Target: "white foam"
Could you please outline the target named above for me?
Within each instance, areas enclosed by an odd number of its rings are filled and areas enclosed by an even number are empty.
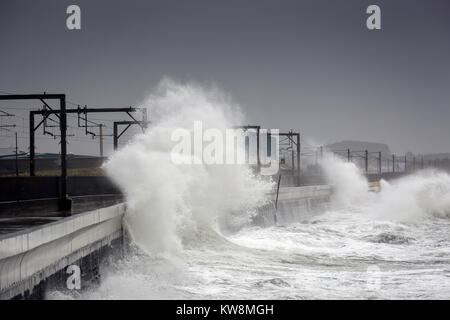
[[[325,175],[328,179],[329,183],[334,186],[333,203],[336,206],[352,206],[366,201],[369,195],[368,190],[368,181],[362,174],[357,166],[353,163],[345,161],[339,158],[326,153],[321,163]]]
[[[375,203],[371,209],[371,213],[380,218],[386,218],[405,221],[415,221],[433,216],[444,218],[450,217],[450,175],[446,173],[435,170],[424,170],[389,183],[383,182],[377,203]]]
[[[171,160],[171,152],[174,144],[171,140],[172,131],[182,128],[192,132],[194,121],[202,121],[204,129],[215,128],[222,130],[243,123],[239,107],[231,102],[229,98],[216,88],[204,88],[195,84],[181,84],[165,79],[149,96],[145,103],[152,123],[145,133],[139,135],[112,156],[105,166],[108,173],[125,193],[128,205],[127,215],[125,219],[126,225],[133,239],[142,249],[153,252],[178,250],[182,248],[182,239],[188,237],[200,227],[216,225],[218,217],[237,211],[242,211],[241,218],[254,206],[265,200],[264,193],[271,188],[272,184],[261,181],[254,177],[247,166],[229,165],[176,165]]]
[[[134,240],[148,255],[131,256],[106,273],[99,288],[82,296],[88,298],[194,298],[219,299],[348,298],[448,298],[450,285],[448,278],[449,220],[435,221],[449,216],[450,204],[450,175],[436,171],[424,171],[389,183],[384,181],[379,194],[369,193],[367,180],[354,164],[326,155],[322,163],[324,173],[335,188],[331,210],[296,224],[265,228],[249,227],[225,238],[213,231],[221,217],[242,226],[248,220],[252,207],[264,201],[264,194],[272,185],[260,181],[251,175],[246,167],[236,166],[175,165],[170,161],[171,133],[176,128],[192,129],[193,121],[202,120],[205,128],[212,127],[223,129],[243,122],[238,107],[217,89],[207,89],[191,84],[184,85],[165,80],[146,100],[153,126],[113,156],[106,166],[108,172],[125,192],[129,206],[126,222]],[[366,284],[369,266],[379,266],[383,290],[368,292]],[[54,293],[53,298],[66,298]],[[295,214],[304,214],[300,209]]]

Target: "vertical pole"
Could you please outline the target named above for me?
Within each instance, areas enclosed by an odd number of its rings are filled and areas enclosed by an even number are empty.
[[[245,163],[248,164],[249,164],[249,143],[250,145],[249,141],[250,137],[246,134],[244,137],[244,143],[245,159]]]
[[[292,173],[292,179],[293,185],[294,187],[295,175],[295,164],[294,160],[295,162],[294,155],[294,151],[292,148],[291,153],[291,157]]]
[[[347,159],[349,163],[351,160],[350,149],[347,149]]]
[[[392,158],[392,163],[393,161],[392,166],[392,172],[395,172],[395,156],[393,153]]]
[[[380,176],[382,173],[382,154],[383,153],[379,152],[378,159],[378,169]]]
[[[368,150],[365,150],[365,171],[367,175],[368,173]]]
[[[404,172],[407,172],[407,157],[405,153],[404,162]]]
[[[275,204],[275,208],[277,211],[277,206],[279,194],[280,185],[281,181],[281,174],[280,172],[278,179],[277,187],[277,191]],[[275,218],[276,220],[276,216],[275,214]]]
[[[257,126],[256,130],[257,138],[257,172],[260,173],[261,171],[260,153],[260,126]]]
[[[17,132],[15,132],[15,166],[16,176],[20,175],[19,174],[18,163],[18,141]]]
[[[424,169],[424,159],[422,155],[421,162],[421,169]]]
[[[66,142],[67,125],[66,102],[65,96],[64,94],[60,101],[60,119],[61,141],[61,192],[60,197],[61,205],[60,209],[65,211],[71,208],[68,206],[67,191],[67,165],[66,161],[67,151],[67,140]]]
[[[413,160],[413,171],[415,171],[416,167],[416,159],[414,155]]]
[[[100,124],[99,127],[99,132],[100,148],[100,157],[103,157],[103,124]]]
[[[301,149],[300,138],[300,134],[298,133],[296,134],[297,146],[297,182],[297,186],[300,186],[300,176],[301,170],[300,165],[301,167],[300,154]]]
[[[118,148],[118,126],[116,122],[114,122],[113,127],[113,144],[114,150],[115,152]]]
[[[320,159],[323,160],[323,146],[320,146]]]
[[[34,112],[30,110],[29,119],[29,153],[30,151],[29,160],[29,164],[30,176],[35,176],[35,138],[34,134],[35,130],[34,125]]]

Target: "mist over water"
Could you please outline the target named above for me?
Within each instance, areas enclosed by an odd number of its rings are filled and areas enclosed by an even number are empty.
[[[312,215],[299,208],[295,213],[296,220],[291,223],[262,227],[251,224],[255,209],[267,202],[266,194],[273,189],[274,183],[261,181],[246,166],[174,165],[169,155],[174,142],[170,142],[171,131],[180,127],[191,131],[194,120],[203,120],[204,126],[222,129],[244,122],[239,109],[219,90],[164,80],[146,101],[153,122],[150,128],[116,153],[105,166],[109,174],[125,193],[128,205],[125,223],[134,244],[124,258],[114,260],[102,267],[102,282],[99,287],[74,296],[52,291],[47,298],[126,299],[289,299],[342,298],[346,299],[409,298],[450,298],[450,175],[434,170],[421,171],[389,183],[383,180],[380,193],[369,192],[369,184],[355,165],[331,156],[325,156],[321,165],[335,192],[327,209]],[[224,225],[238,226],[227,231]]]

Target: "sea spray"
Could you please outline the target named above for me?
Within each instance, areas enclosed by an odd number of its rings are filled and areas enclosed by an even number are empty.
[[[384,180],[380,181],[381,188],[379,193],[375,194],[368,192],[368,181],[359,168],[354,164],[329,154],[325,154],[324,159],[320,162],[327,180],[334,188],[332,199],[334,209],[349,209],[359,207],[359,212],[373,219],[383,219],[409,222],[432,216],[445,218],[450,216],[450,177],[448,173],[433,169],[421,170],[389,182]]]
[[[347,162],[340,158],[328,153],[325,153],[321,165],[324,174],[329,184],[333,185],[334,191],[332,198],[333,206],[346,207],[361,203],[362,201],[366,201],[368,196],[368,182],[359,169],[354,163]]]
[[[328,211],[298,223],[266,227],[246,227],[217,241],[206,232],[193,232],[181,238],[175,227],[174,239],[181,239],[197,233],[192,246],[183,245],[183,250],[177,254],[161,258],[146,254],[128,255],[102,275],[102,283],[98,289],[84,294],[81,298],[109,299],[128,298],[143,299],[154,298],[209,299],[257,299],[380,298],[384,299],[439,298],[448,299],[450,291],[448,249],[450,245],[448,234],[450,219],[435,219],[446,216],[450,183],[449,175],[438,171],[420,172],[396,181],[382,182],[381,193],[372,193],[363,188],[363,183],[351,183],[359,173],[364,182],[364,176],[353,166],[340,163],[330,163],[330,181],[335,181],[335,188],[343,187],[344,192],[338,192],[341,205],[336,210],[333,206]],[[405,199],[418,209],[420,219],[410,222],[394,221],[398,213],[389,207],[389,202]],[[368,271],[373,267],[380,269],[381,290],[367,290]],[[411,212],[405,204],[397,207],[397,211]],[[198,220],[193,213],[189,218],[195,226]],[[140,167],[128,168],[130,177]],[[142,228],[151,231],[158,226]],[[386,216],[377,216],[384,209]],[[232,172],[222,172],[226,177]],[[353,189],[349,185],[360,186]],[[137,219],[133,223],[145,221]],[[222,236],[215,232],[214,237]],[[214,193],[218,198],[223,195]]]
[[[431,217],[447,218],[450,217],[450,176],[448,173],[433,169],[422,170],[417,172],[393,181],[389,183],[383,181],[378,200],[370,209],[371,214],[379,218],[386,218],[394,220],[409,222]]]
[[[125,146],[113,155],[105,165],[107,172],[123,191],[126,197],[128,209],[125,219],[125,224],[134,242],[142,249],[148,252],[176,251],[183,247],[183,241],[188,241],[200,228],[217,228],[218,218],[239,219],[234,223],[244,223],[249,220],[253,208],[267,201],[265,195],[272,187],[271,183],[265,182],[256,178],[246,165],[177,165],[172,161],[171,154],[174,143],[171,139],[173,131],[181,128],[192,132],[194,121],[201,121],[204,129],[211,128],[222,130],[244,122],[240,110],[226,95],[216,88],[205,88],[195,84],[180,84],[165,78],[143,104],[148,108],[151,125],[144,133],[136,136]]]

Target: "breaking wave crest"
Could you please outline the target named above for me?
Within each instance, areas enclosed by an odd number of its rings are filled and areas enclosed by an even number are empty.
[[[378,217],[393,217],[397,219],[408,221],[425,218],[432,216],[440,218],[450,218],[450,175],[445,172],[430,169],[418,172],[399,179],[391,183],[383,182],[379,199],[371,211]]]
[[[224,128],[243,123],[240,109],[224,94],[215,88],[207,88],[194,84],[181,84],[165,79],[150,95],[146,101],[152,123],[145,133],[138,136],[112,156],[105,166],[108,173],[125,193],[128,207],[125,223],[136,248],[107,268],[99,288],[83,294],[81,298],[96,299],[157,299],[161,298],[206,299],[399,298],[450,298],[448,249],[450,242],[448,235],[450,204],[450,175],[434,170],[424,170],[391,182],[382,181],[380,193],[369,192],[368,180],[355,165],[327,155],[322,163],[323,171],[335,191],[324,211],[307,214],[307,207],[295,207],[289,213],[299,218],[262,228],[251,224],[257,207],[267,204],[266,194],[273,188],[273,183],[261,181],[245,166],[174,165],[169,154],[173,144],[170,138],[174,129],[181,128],[192,131],[193,121],[202,120],[204,128]],[[382,291],[369,291],[366,286],[368,267],[378,267],[382,276]],[[235,232],[223,233],[223,225],[231,226]],[[67,298],[56,293],[52,298]]]
[[[182,249],[184,240],[189,240],[199,229],[211,228],[218,231],[220,219],[228,219],[229,224],[245,225],[253,213],[252,208],[265,202],[265,193],[272,188],[272,184],[256,178],[247,166],[229,165],[206,165],[202,164],[180,165],[172,163],[171,154],[174,143],[171,139],[172,133],[178,129],[185,129],[192,133],[194,121],[202,121],[203,129],[214,128],[221,130],[243,123],[240,109],[226,95],[216,88],[205,88],[195,84],[180,84],[165,78],[144,102],[152,121],[151,125],[144,133],[139,135],[112,156],[105,166],[108,173],[125,193],[128,206],[125,224],[134,242],[148,252],[176,251]],[[237,212],[241,214],[231,214]]]
[[[450,218],[450,177],[448,173],[433,169],[422,170],[389,182],[381,180],[380,192],[376,194],[369,192],[369,184],[366,178],[354,164],[328,155],[322,162],[322,166],[330,184],[334,185],[333,207],[337,209],[358,207],[363,213],[374,219],[385,219],[411,221],[432,216],[443,218]]]

